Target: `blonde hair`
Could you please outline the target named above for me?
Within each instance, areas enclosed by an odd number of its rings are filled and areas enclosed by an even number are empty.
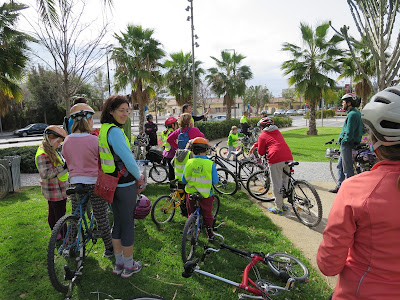
[[[237,130],[239,128],[236,126],[232,126],[231,131]]]
[[[82,133],[91,132],[91,129],[88,121],[90,120],[86,118],[82,118],[79,120],[75,119],[71,128],[71,132],[73,133],[77,131],[78,130]]]
[[[187,113],[184,113],[180,115],[179,120],[179,126],[182,128],[189,127],[192,117],[191,114]]]
[[[48,140],[44,137],[42,143],[42,147],[46,153],[49,158],[49,159],[53,166],[57,163],[60,163],[60,161],[55,150],[50,144]],[[58,137],[53,134],[49,134],[48,137],[49,141],[50,140],[56,139],[60,137]]]

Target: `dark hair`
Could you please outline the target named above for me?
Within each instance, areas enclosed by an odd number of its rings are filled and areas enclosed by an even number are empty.
[[[87,99],[83,97],[76,97],[73,102],[73,105],[75,105],[79,103],[83,103],[87,104]]]
[[[184,104],[182,107],[182,113],[185,113],[185,110],[191,105],[189,104]]]
[[[114,118],[110,113],[110,112],[115,110],[116,109],[121,105],[125,103],[129,106],[129,102],[125,96],[115,95],[114,96],[110,96],[105,103],[102,111],[100,121],[102,124],[107,123],[114,123],[116,122]]]

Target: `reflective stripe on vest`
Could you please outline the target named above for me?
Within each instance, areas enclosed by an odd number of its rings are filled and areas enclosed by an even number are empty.
[[[230,134],[232,137],[232,146],[236,148],[237,146],[238,148],[238,133],[235,134],[231,133]]]
[[[209,198],[212,187],[212,171],[213,161],[208,159],[198,158],[192,158],[187,161],[184,172],[187,183],[185,187],[185,191],[190,194],[198,192],[205,198]]]
[[[170,151],[171,150],[171,146],[167,141],[168,135],[169,137],[170,132],[174,131],[173,130],[171,127],[170,129],[168,129],[167,133],[164,134],[164,131],[161,135],[161,137],[163,144],[163,146],[166,151]]]
[[[184,169],[186,164],[189,159],[191,152],[189,151],[187,151],[187,153],[183,161],[181,162],[180,163],[176,157],[175,157],[174,161],[174,165],[175,179],[178,179],[180,182],[182,179],[182,177]]]
[[[114,172],[116,167],[115,165],[114,158],[108,143],[107,136],[109,130],[113,127],[119,128],[122,132],[125,138],[125,139],[129,149],[130,145],[129,141],[122,128],[117,127],[115,124],[105,123],[103,123],[100,129],[99,136],[98,142],[99,140],[99,152],[101,165],[103,172],[108,173],[112,173]]]
[[[63,182],[67,181],[69,177],[67,168],[66,170],[65,168],[63,171],[57,174],[58,179]],[[38,156],[44,154],[48,155],[43,148],[39,146],[36,153],[35,158],[35,163],[38,170],[37,158]],[[62,160],[58,153],[56,152],[57,157],[59,161],[53,164],[56,167],[60,165],[62,165]]]

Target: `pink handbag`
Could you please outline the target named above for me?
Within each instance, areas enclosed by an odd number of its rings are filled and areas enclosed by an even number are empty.
[[[126,167],[119,171],[117,177],[112,176],[106,173],[104,173],[100,166],[97,179],[94,190],[94,194],[95,194],[100,197],[107,201],[108,203],[112,204],[115,192],[118,182],[120,178],[125,172],[127,170]]]

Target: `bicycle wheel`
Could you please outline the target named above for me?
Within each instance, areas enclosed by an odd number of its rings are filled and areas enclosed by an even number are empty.
[[[164,196],[159,197],[154,203],[151,210],[151,217],[153,221],[156,225],[160,225],[170,221],[174,217],[176,204],[175,203],[174,199],[172,198],[168,195],[164,195]]]
[[[337,166],[338,164],[339,156],[334,155],[334,156],[331,157],[330,162],[330,172],[332,177],[336,184],[337,186],[338,182],[338,170]]]
[[[0,165],[0,199],[2,199],[7,195],[9,190],[10,182],[7,170],[3,165]]]
[[[220,206],[220,200],[218,196],[219,195],[214,195],[214,197],[212,209],[212,214],[214,218],[216,218],[218,214]]]
[[[198,243],[198,239],[201,230],[199,225],[199,230],[197,230],[197,224],[196,224],[199,220],[198,216],[192,214],[188,219],[185,224],[182,237],[181,251],[181,255],[183,263],[187,263],[186,262],[195,258],[195,249]]]
[[[234,173],[229,170],[225,168],[218,168],[217,171],[219,179],[219,181],[217,184],[213,185],[214,188],[218,193],[228,195],[232,195],[236,193],[238,189],[238,183]]]
[[[306,181],[302,180],[296,180],[294,183],[294,188],[292,196],[292,206],[295,213],[298,218],[301,222],[307,226],[312,227],[317,226],[320,222],[322,218],[322,204],[319,196],[316,190],[311,184]]]
[[[274,198],[272,197],[272,193],[270,190],[270,185],[271,187],[269,173],[268,169],[261,171],[259,171],[253,174],[248,178],[246,186],[249,193],[252,197],[258,200],[266,202],[274,201]]]
[[[226,159],[228,155],[229,152],[228,147],[221,147],[219,150],[219,155],[224,158]]]
[[[269,267],[274,274],[278,276],[283,271],[293,278],[297,281],[302,282],[308,278],[309,274],[308,268],[299,259],[295,257],[285,253],[280,253],[279,252],[270,254],[265,258]]]
[[[57,222],[52,231],[51,237],[48,245],[47,260],[47,264],[48,272],[51,283],[56,290],[63,293],[67,293],[70,282],[75,274],[80,268],[83,263],[85,252],[85,247],[79,239],[82,239],[82,233],[79,228],[79,217],[74,215],[65,215]],[[66,265],[69,268],[68,273],[65,269]]]
[[[247,186],[245,183],[251,175],[259,171],[265,170],[263,169],[265,168],[261,165],[253,161],[247,160],[249,161],[245,161],[239,165],[239,172],[238,170],[239,175],[238,176],[240,180],[243,184],[243,185],[247,190]]]
[[[162,165],[157,164],[153,164],[149,171],[149,176],[157,183],[162,183],[167,180],[168,176],[168,172],[166,167]]]

